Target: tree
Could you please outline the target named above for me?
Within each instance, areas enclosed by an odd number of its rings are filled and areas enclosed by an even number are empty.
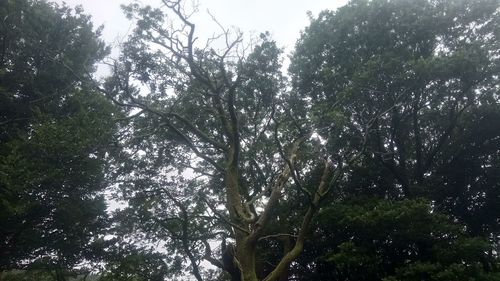
[[[89,260],[92,256],[90,244],[102,237],[107,226],[106,205],[102,193],[107,184],[105,177],[105,161],[113,152],[111,144],[116,128],[116,123],[113,118],[119,117],[113,105],[103,97],[95,94],[77,78],[93,71],[95,63],[106,55],[107,50],[99,38],[99,30],[94,30],[89,17],[83,14],[80,8],[73,10],[65,6],[59,6],[42,1],[8,1],[0,2],[0,45],[0,254],[0,270],[25,269],[49,270],[57,280],[64,280],[67,271],[71,271],[74,265]]]
[[[297,100],[312,99],[311,116],[316,121],[324,138],[329,140],[331,149],[335,151],[347,143],[355,147],[359,144],[351,140],[361,131],[359,124],[375,122],[368,138],[369,150],[365,157],[366,167],[371,166],[368,161],[383,168],[377,170],[386,186],[379,185],[383,190],[376,190],[381,195],[411,197],[430,195],[425,185],[435,183],[441,175],[439,169],[449,160],[451,149],[463,147],[460,133],[470,130],[468,123],[473,121],[483,135],[479,136],[483,142],[493,142],[488,153],[498,154],[497,136],[489,129],[499,125],[492,113],[498,111],[498,99],[496,86],[498,82],[498,43],[496,39],[498,28],[497,1],[471,1],[465,2],[443,1],[392,2],[384,1],[355,1],[335,13],[325,12],[312,22],[298,43],[291,69]],[[482,164],[495,166],[496,155]],[[324,109],[331,104],[337,104],[334,110]]]
[[[380,1],[354,1],[334,12],[326,11],[313,19],[297,44],[290,69],[295,103],[311,102],[309,110],[303,114],[313,120],[319,133],[326,141],[330,154],[345,149],[360,149],[360,133],[367,132],[364,152],[357,165],[346,171],[345,180],[333,194],[335,205],[328,207],[323,215],[332,219],[316,226],[318,236],[294,269],[301,276],[300,270],[311,269],[313,275],[303,279],[347,280],[357,276],[355,280],[420,280],[424,271],[427,275],[426,280],[455,280],[469,277],[481,280],[495,280],[498,276],[498,202],[499,138],[498,59],[499,1]],[[465,233],[447,230],[449,237],[466,237],[447,244],[449,255],[437,256],[436,252],[440,243],[432,239],[421,246],[415,236],[440,229],[441,224],[465,229]],[[415,210],[409,227],[425,217],[433,220],[442,215],[448,218],[439,223],[428,222],[429,229],[423,226],[408,232],[410,236],[401,236],[399,220],[405,217],[405,212]],[[423,197],[431,211],[414,209],[413,201]],[[390,223],[372,224],[379,219],[370,215],[388,215]],[[354,267],[361,262],[368,263],[371,271]],[[385,199],[395,203],[389,208],[383,207]],[[373,123],[369,131],[365,131],[363,124]],[[460,255],[452,255],[456,248],[462,251]],[[348,230],[358,224],[357,232]],[[477,255],[468,261],[466,255]],[[333,242],[331,234],[340,240]],[[387,250],[395,252],[387,257]]]
[[[446,215],[432,211],[432,205],[424,199],[406,200],[391,200],[359,196],[322,209],[317,221],[316,230],[312,236],[315,243],[308,245],[301,256],[290,270],[295,278],[299,280],[389,280],[451,280],[474,278],[484,278],[479,280],[495,280],[498,276],[498,259],[487,254],[494,246],[484,237],[472,236],[465,231],[464,225],[454,222]]]
[[[121,165],[120,189],[129,206],[119,214],[123,219],[116,236],[160,244],[169,255],[182,257],[197,280],[203,280],[204,270],[199,261],[205,260],[228,273],[232,280],[275,280],[286,278],[289,265],[301,253],[313,217],[319,207],[320,202],[341,177],[343,168],[356,159],[360,151],[340,152],[334,164],[322,155],[318,140],[313,137],[309,122],[291,111],[284,77],[281,71],[281,51],[266,33],[262,34],[253,47],[245,47],[240,33],[221,28],[221,34],[208,39],[206,45],[198,44],[189,9],[183,2],[164,0],[162,8],[143,7],[133,4],[125,7],[126,14],[137,22],[137,26],[129,40],[124,44],[122,57],[114,63],[114,73],[99,90],[127,111],[130,122],[124,142],[130,161]],[[264,258],[266,240],[281,241],[284,236],[289,238],[283,253],[272,267]],[[298,193],[301,200],[295,212],[300,219],[278,229],[273,225],[286,220],[287,210],[280,207],[283,202],[296,200]],[[216,241],[221,241],[221,258],[215,258],[211,248]],[[310,172],[315,175],[306,183],[302,178]],[[133,230],[127,234],[120,232],[127,228]]]

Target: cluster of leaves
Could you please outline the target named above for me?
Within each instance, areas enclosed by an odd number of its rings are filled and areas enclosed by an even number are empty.
[[[464,225],[451,221],[448,216],[433,212],[431,203],[423,199],[407,200],[391,200],[372,198],[351,199],[322,210],[317,222],[317,229],[313,236],[313,241],[321,241],[310,245],[299,259],[294,270],[301,280],[348,280],[352,279],[361,280],[423,280],[452,280],[472,278],[478,278],[470,280],[495,280],[498,276],[497,259],[490,254],[494,246],[484,237],[472,236],[465,231]]]
[[[500,125],[498,115],[500,111],[498,89],[500,16],[497,1],[380,1],[354,1],[334,12],[322,12],[304,32],[297,45],[290,69],[297,101],[311,100],[309,115],[319,132],[328,142],[328,149],[333,155],[340,150],[364,150],[363,157],[345,173],[345,180],[319,218],[314,240],[294,268],[294,274],[305,280],[498,280],[499,215]]]
[[[66,6],[59,6],[41,1],[23,1],[9,0],[0,2],[0,36],[1,40],[0,59],[0,270],[27,269],[47,270],[61,278],[77,264],[93,258],[91,243],[103,236],[109,219],[106,213],[106,203],[102,193],[108,184],[106,180],[106,160],[113,152],[112,144],[117,124],[113,120],[119,112],[105,97],[95,95],[79,78],[94,70],[94,65],[108,53],[99,37],[99,30],[95,31],[89,17],[83,14],[81,9],[73,10]]]

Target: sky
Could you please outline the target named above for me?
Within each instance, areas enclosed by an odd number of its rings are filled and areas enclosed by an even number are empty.
[[[301,31],[310,23],[306,12],[310,11],[316,17],[320,11],[327,9],[333,10],[347,3],[347,0],[198,0],[199,11],[194,21],[198,28],[199,33],[211,34],[217,31],[207,10],[225,27],[237,27],[243,32],[245,37],[256,36],[262,32],[269,31],[280,47],[284,48],[286,54],[290,54]],[[91,15],[96,26],[104,25],[103,38],[110,46],[117,47],[133,29],[133,24],[126,19],[120,7],[121,4],[130,3],[134,0],[55,0],[56,3],[66,2],[69,6],[82,5],[86,13]],[[140,0],[139,3],[155,6],[158,0]]]

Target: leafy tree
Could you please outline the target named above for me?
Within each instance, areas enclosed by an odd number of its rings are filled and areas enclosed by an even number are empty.
[[[54,272],[57,280],[64,280],[67,271],[77,264],[92,257],[89,245],[103,234],[107,223],[106,206],[102,193],[107,184],[105,177],[105,159],[114,152],[109,146],[114,134],[116,125],[112,118],[118,113],[112,104],[104,98],[94,94],[77,77],[93,71],[95,63],[108,52],[99,38],[99,31],[94,30],[89,17],[83,14],[80,8],[73,10],[65,6],[59,6],[42,1],[15,1],[9,0],[0,2],[0,39],[0,270],[35,268]]]
[[[454,160],[450,154],[465,153],[464,145],[474,145],[474,140],[466,138],[469,130],[476,130],[474,135],[488,145],[475,150],[466,149],[476,155],[492,154],[491,158],[481,164],[494,166],[498,155],[498,137],[491,129],[499,125],[494,115],[498,112],[498,42],[499,16],[497,12],[498,1],[355,1],[335,12],[323,12],[306,30],[298,44],[290,70],[298,100],[310,99],[312,104],[310,116],[319,126],[319,133],[328,139],[331,151],[340,149],[347,144],[349,149],[358,147],[363,124],[374,123],[367,140],[370,152],[365,155],[362,167],[374,168],[372,178],[380,177],[380,184],[369,182],[363,183],[356,188],[363,186],[369,192],[376,192],[382,196],[399,197],[430,196],[434,191],[425,188],[439,181],[443,183],[443,175],[439,169]],[[495,177],[486,169],[476,169],[487,173],[487,177]],[[447,179],[448,184],[454,185]]]
[[[498,276],[498,181],[500,142],[498,81],[499,63],[498,58],[499,1],[379,1],[354,1],[334,12],[325,11],[312,21],[297,44],[290,69],[295,103],[311,102],[308,110],[296,111],[314,122],[318,133],[326,140],[329,152],[365,149],[358,163],[344,173],[345,180],[333,195],[336,204],[326,209],[324,216],[333,218],[317,225],[318,236],[294,269],[298,276],[309,268],[315,279],[334,280],[382,280],[454,280],[468,278],[472,280],[495,280]],[[456,226],[443,232],[454,239],[443,246],[431,237],[422,246],[418,246],[420,235],[440,230],[443,225]],[[401,237],[399,222],[411,208],[413,214],[405,227],[413,229]],[[414,201],[422,197],[426,198],[428,210],[411,207]],[[406,200],[385,209],[384,203],[372,204],[387,199],[392,201]],[[374,214],[387,216],[387,222],[379,221]],[[443,215],[450,218],[439,222],[435,220]],[[419,225],[419,219],[429,220],[425,225]],[[365,197],[374,198],[364,202],[358,200]],[[348,230],[359,223],[356,231]],[[391,245],[385,245],[379,241],[389,241]],[[440,247],[444,248],[442,255],[437,252]],[[340,216],[337,207],[344,210]],[[360,268],[360,263],[370,266]]]
[[[200,262],[204,260],[225,271],[232,280],[275,280],[287,278],[287,268],[303,249],[309,227],[322,199],[337,182],[345,166],[353,161],[359,153],[339,153],[338,157],[344,164],[332,163],[325,158],[307,122],[290,112],[289,95],[281,68],[281,51],[266,33],[262,34],[251,48],[244,46],[240,33],[222,28],[220,36],[209,38],[206,45],[197,43],[194,24],[189,17],[189,7],[180,1],[165,0],[161,9],[133,4],[125,7],[126,14],[137,22],[137,27],[123,47],[123,54],[114,66],[114,73],[99,90],[128,112],[130,121],[124,141],[129,160],[120,167],[120,193],[129,206],[115,215],[123,218],[116,235],[139,244],[147,242],[157,244],[171,257],[180,256],[187,268],[198,281],[209,275]],[[272,267],[265,259],[267,240],[281,241],[280,237],[292,237]],[[289,211],[280,204],[298,199],[297,220],[278,229],[273,226],[286,218]],[[314,176],[306,183],[302,177],[314,170]],[[210,248],[220,243],[220,257]],[[166,262],[171,266],[176,259]]]
[[[341,202],[321,210],[313,238],[316,243],[309,245],[291,270],[293,275],[302,280],[420,280],[426,276],[424,280],[457,280],[456,275],[465,280],[469,278],[491,278],[483,280],[495,280],[492,276],[498,276],[497,259],[488,255],[493,246],[485,237],[473,237],[464,231],[464,226],[450,220],[448,216],[434,212],[430,203],[422,199],[412,200],[389,200],[370,197],[368,198],[357,198]]]

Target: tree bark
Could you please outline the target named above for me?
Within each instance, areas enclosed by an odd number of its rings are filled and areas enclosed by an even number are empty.
[[[244,237],[240,237],[237,241],[236,253],[237,261],[239,264],[241,272],[241,277],[242,281],[256,281],[258,280],[256,272],[256,243],[252,241],[249,241],[248,236]]]

